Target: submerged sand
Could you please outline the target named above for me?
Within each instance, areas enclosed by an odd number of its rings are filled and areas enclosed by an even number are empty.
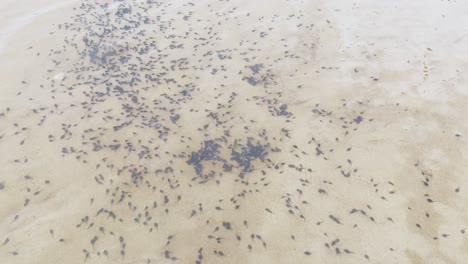
[[[0,5],[0,263],[465,263],[468,258],[467,226],[468,218],[468,116],[467,60],[468,48],[468,4],[461,1],[317,1],[237,0],[169,1],[3,0]]]

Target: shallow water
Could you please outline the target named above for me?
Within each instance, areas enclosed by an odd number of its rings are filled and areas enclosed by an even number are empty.
[[[468,3],[449,1],[403,1],[379,2],[235,0],[227,1],[94,1],[89,0],[0,1],[0,202],[0,256],[3,263],[463,263],[468,258],[467,219],[468,159],[465,139],[468,135],[466,71]]]

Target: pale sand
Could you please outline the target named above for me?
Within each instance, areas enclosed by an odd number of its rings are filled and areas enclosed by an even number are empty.
[[[0,1],[0,253],[0,263],[466,263],[468,259],[467,225],[468,221],[468,87],[468,4],[462,1],[314,1],[242,0],[220,1],[163,1],[150,5],[145,1],[98,1],[111,5],[88,12],[78,8],[84,1],[42,0]],[[94,32],[132,24],[130,20],[149,16],[133,30],[113,30],[114,36],[90,36]],[[89,40],[101,41],[94,60],[83,39],[86,33]],[[202,156],[200,148],[216,143],[220,153]],[[102,26],[87,27],[91,21],[103,21],[105,11],[110,21]],[[117,51],[107,54],[107,62],[100,61],[105,49]],[[121,23],[115,21],[117,10],[123,12]],[[130,122],[116,132],[112,127]],[[82,13],[80,22],[71,17]],[[68,29],[58,24],[73,23]],[[197,176],[197,165],[204,167]],[[131,5],[130,14],[122,11]],[[246,154],[238,160],[237,152]]]

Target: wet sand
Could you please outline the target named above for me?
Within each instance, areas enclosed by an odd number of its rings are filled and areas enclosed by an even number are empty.
[[[0,1],[0,258],[2,263],[465,263],[468,258],[467,226],[468,174],[468,91],[467,84],[468,59],[468,5],[460,1],[404,1],[382,2],[234,0],[228,1],[118,1],[54,0],[26,1]]]

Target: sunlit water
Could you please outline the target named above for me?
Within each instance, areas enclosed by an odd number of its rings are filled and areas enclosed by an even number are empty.
[[[467,128],[466,45],[467,4],[456,2],[399,1],[395,2],[291,1],[77,1],[1,1],[0,7],[0,238],[1,263],[465,263],[468,247],[465,231],[467,222]]]

